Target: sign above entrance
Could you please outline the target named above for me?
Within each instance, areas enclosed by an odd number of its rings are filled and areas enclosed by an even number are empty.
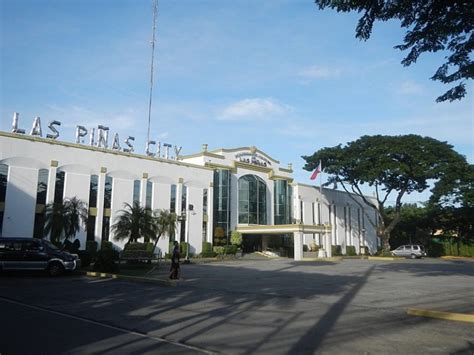
[[[268,159],[261,155],[256,153],[248,152],[243,152],[235,155],[235,158],[241,162],[252,164],[264,167],[271,166],[271,162]]]

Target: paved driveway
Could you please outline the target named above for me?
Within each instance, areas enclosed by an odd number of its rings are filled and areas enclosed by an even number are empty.
[[[407,307],[474,313],[474,263],[469,261],[447,261],[430,259],[387,262],[348,260],[336,263],[324,262],[297,262],[288,259],[266,260],[243,259],[239,261],[182,266],[183,281],[176,287],[77,277],[58,278],[23,276],[0,277],[0,354],[69,353],[198,353],[202,352],[292,354],[327,352],[332,353],[474,353],[474,324],[407,316],[405,311]],[[23,334],[32,341],[25,341],[17,334]],[[51,346],[45,352],[38,344]]]

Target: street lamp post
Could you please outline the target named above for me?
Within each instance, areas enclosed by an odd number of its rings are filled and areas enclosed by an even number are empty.
[[[185,237],[186,245],[186,254],[184,262],[185,263],[187,264],[190,263],[189,256],[189,221],[191,213],[194,209],[194,206],[191,204],[189,204],[186,209],[185,212],[185,223],[186,235],[185,233],[186,239]]]
[[[360,243],[360,247],[364,248],[362,249],[364,252],[364,256],[366,251],[365,246],[365,235],[366,231],[365,228],[362,228],[361,232],[362,234],[362,239]]]

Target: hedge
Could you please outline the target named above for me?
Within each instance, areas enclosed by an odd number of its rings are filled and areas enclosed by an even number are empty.
[[[355,246],[346,246],[346,255],[349,256],[355,256],[357,255],[356,251]]]

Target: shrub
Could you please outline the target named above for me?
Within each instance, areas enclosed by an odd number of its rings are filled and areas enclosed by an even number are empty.
[[[98,246],[98,244],[97,242],[93,240],[88,240],[90,241],[86,241],[86,251],[88,251],[93,257],[96,254]]]
[[[212,251],[203,251],[200,256],[203,257],[215,257],[217,256],[217,252],[216,254],[215,252],[211,250]]]
[[[185,242],[181,242],[180,245],[180,254],[183,256],[185,256],[188,250],[189,253],[188,247],[189,249],[189,243]]]
[[[214,253],[216,253],[218,255],[223,255],[224,253],[224,247],[222,246],[214,246],[213,249]]]
[[[444,251],[444,247],[443,243],[440,243],[435,241],[431,241],[427,247],[427,252],[428,256],[435,257],[439,257],[445,255]]]
[[[356,256],[357,254],[356,255],[356,250],[355,246],[346,246],[346,255],[349,256]]]
[[[342,254],[342,250],[340,245],[333,245],[331,246],[332,256],[341,256]]]
[[[380,248],[376,254],[376,256],[389,257],[393,256],[390,251],[386,251],[386,250]]]
[[[80,241],[77,239],[75,239],[72,243],[70,240],[66,239],[65,238],[62,249],[70,253],[72,253],[76,254],[80,248]]]
[[[303,245],[303,252],[307,252],[308,250],[308,245],[304,244]]]
[[[122,259],[126,259],[130,261],[137,261],[140,259],[146,259],[151,257],[151,251],[153,248],[153,243],[147,243],[133,242],[125,245],[124,250],[122,253]]]
[[[232,231],[231,236],[231,244],[236,246],[240,246],[242,243],[242,234],[240,232],[236,231]]]
[[[78,253],[77,253],[81,261],[81,267],[89,267],[92,261],[92,255],[86,250],[79,250]]]
[[[235,255],[237,251],[238,247],[237,245],[231,245],[223,247],[224,249],[224,254]]]
[[[212,252],[212,244],[208,242],[203,242],[202,245],[202,253],[207,253]]]
[[[459,252],[459,256],[469,257],[473,257],[474,255],[474,245],[470,244],[461,243]]]
[[[152,242],[147,242],[149,243],[145,243],[145,249],[147,253],[151,255],[155,251],[154,248],[154,243]]]
[[[109,241],[102,241],[101,244],[101,250],[113,250],[113,243]]]
[[[107,272],[115,272],[118,270],[118,266],[115,261],[118,259],[118,254],[115,250],[107,249],[102,249],[97,252],[96,259],[93,268],[94,271]]]

